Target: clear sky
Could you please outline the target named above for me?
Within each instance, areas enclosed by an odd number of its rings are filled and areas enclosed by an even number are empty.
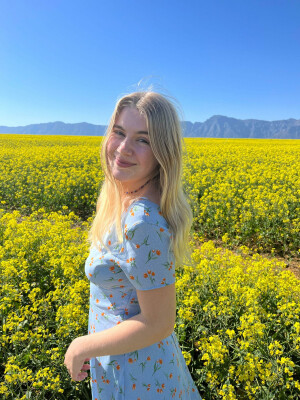
[[[181,106],[185,120],[202,122],[214,115],[222,115],[242,119],[250,118],[272,120],[293,118],[300,119],[300,0],[87,0],[0,0],[0,125],[16,126],[55,121],[107,124],[117,99],[123,94],[152,85],[154,89],[176,98]]]

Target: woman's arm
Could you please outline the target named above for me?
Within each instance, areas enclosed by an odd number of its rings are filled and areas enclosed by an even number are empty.
[[[79,373],[81,369],[85,370],[89,368],[83,366],[85,360],[99,356],[125,354],[146,347],[158,342],[168,336],[173,332],[176,316],[176,294],[175,285],[174,283],[161,288],[149,290],[137,290],[137,295],[141,313],[124,321],[113,327],[103,331],[76,338],[69,347],[65,356],[65,363],[73,380],[81,380],[88,376],[86,372]]]

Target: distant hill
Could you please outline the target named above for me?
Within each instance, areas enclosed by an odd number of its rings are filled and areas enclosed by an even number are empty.
[[[222,138],[265,138],[300,139],[300,120],[293,119],[274,121],[267,121],[251,119],[243,120],[222,116],[216,115],[203,122],[196,122],[194,123],[187,121],[182,122],[183,133],[185,137]],[[13,127],[0,126],[0,133],[32,134],[47,135],[69,135],[92,136],[104,136],[107,127],[103,125],[95,125],[83,122],[73,124],[61,122],[34,124],[25,126]]]
[[[243,120],[216,115],[210,118],[203,123],[199,122],[192,123],[187,121],[183,122],[184,135],[187,137],[200,137],[223,138],[267,138],[300,139],[300,120],[293,119],[274,121],[267,121],[251,119]]]
[[[57,121],[59,122],[42,123],[38,124],[33,124],[25,126],[13,127],[0,126],[0,132],[3,133],[29,134],[50,135],[62,135],[97,136],[102,136],[105,134],[106,126],[104,125],[95,125],[83,122],[81,123],[66,123]]]

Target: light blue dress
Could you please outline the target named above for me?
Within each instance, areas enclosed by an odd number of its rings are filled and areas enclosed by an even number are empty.
[[[108,329],[140,313],[136,290],[149,290],[163,287],[175,282],[175,274],[174,255],[169,251],[170,233],[166,221],[163,217],[158,205],[145,198],[141,198],[133,203],[122,215],[122,227],[123,241],[118,245],[115,230],[108,233],[105,239],[105,243],[110,251],[104,248],[100,251],[93,246],[85,264],[85,271],[90,283],[89,334]],[[93,400],[167,400],[171,399],[194,400],[200,400],[201,398],[189,372],[174,332],[170,336],[157,343],[134,352],[112,356],[97,357],[90,360],[91,383]]]

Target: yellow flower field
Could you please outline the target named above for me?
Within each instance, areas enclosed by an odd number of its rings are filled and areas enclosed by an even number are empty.
[[[267,260],[256,252],[262,250],[275,254],[286,254],[290,257],[299,255],[300,142],[290,140],[245,140],[187,139],[183,182],[195,215],[191,245],[193,250],[191,264],[177,267],[177,284],[178,299],[176,331],[190,370],[204,400],[254,399],[261,400],[300,399],[300,281],[284,268],[284,263]],[[0,335],[1,363],[0,398],[11,400],[22,399],[90,399],[89,380],[77,383],[71,381],[63,363],[64,354],[72,338],[87,333],[89,285],[84,273],[84,262],[88,254],[87,231],[93,214],[100,185],[103,178],[99,161],[99,138],[91,137],[0,135],[0,274],[1,278],[0,307],[2,322]],[[220,239],[227,248],[216,248],[210,239]],[[229,249],[235,245],[235,253]],[[204,243],[199,249],[199,240]]]
[[[202,139],[185,139],[188,152],[185,164],[184,183],[194,211],[194,227],[200,237],[213,239],[220,238],[226,234],[226,242],[234,245],[243,244],[258,250],[271,251],[275,253],[299,255],[300,242],[300,142],[296,140]]]
[[[282,255],[299,256],[300,241],[300,141],[293,140],[203,139],[186,139],[186,153],[183,180],[184,186],[194,213],[194,229],[200,238],[209,239],[220,239],[225,235],[227,245],[237,245],[244,244],[259,251],[267,251]],[[49,211],[60,211],[64,205],[84,220],[93,215],[98,192],[103,178],[99,158],[99,150],[100,138],[93,137],[41,136],[17,135],[0,135],[0,200],[5,209],[21,209],[23,214],[28,214],[42,207]]]

